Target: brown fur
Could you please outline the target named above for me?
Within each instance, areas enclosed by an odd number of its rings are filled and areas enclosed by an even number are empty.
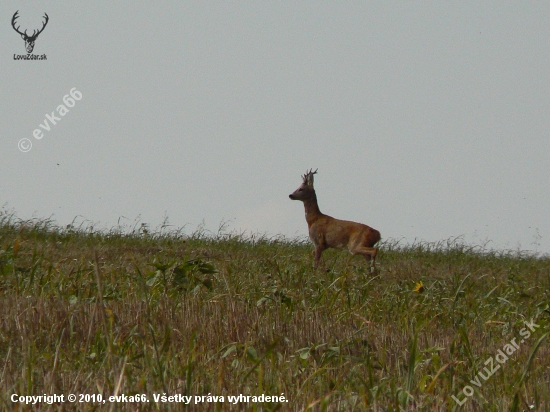
[[[309,236],[315,247],[315,260],[314,267],[317,268],[321,259],[322,252],[328,248],[344,249],[346,248],[353,254],[359,254],[364,256],[367,261],[371,263],[371,271],[373,271],[375,260],[378,250],[374,246],[381,238],[380,233],[376,230],[366,225],[350,221],[340,220],[324,214],[319,209],[316,194],[313,185],[313,176],[316,172],[309,171],[303,177],[303,183],[296,191],[289,195],[289,199],[298,200],[304,202],[306,220],[309,228]]]

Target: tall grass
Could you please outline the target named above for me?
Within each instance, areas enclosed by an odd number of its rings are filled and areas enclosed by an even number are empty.
[[[419,242],[408,246],[387,242],[380,247],[378,273],[371,275],[363,259],[338,251],[325,251],[325,270],[312,270],[312,247],[305,241],[226,233],[223,227],[214,235],[200,229],[188,235],[164,225],[153,230],[145,225],[98,231],[89,225],[58,227],[50,219],[22,221],[4,211],[0,216],[0,400],[3,410],[15,409],[11,394],[28,395],[58,394],[147,395],[150,403],[64,404],[65,408],[109,410],[314,410],[343,411],[550,410],[550,353],[545,335],[550,329],[550,259],[514,252],[498,252],[468,246],[455,239],[434,244]],[[527,319],[540,326],[494,375],[482,383],[461,407],[451,398],[465,399],[462,389],[486,366],[485,361],[512,339],[517,338]],[[174,403],[154,403],[153,394],[224,396],[226,401],[185,405]],[[283,395],[289,403],[270,402],[229,404],[228,395]],[[33,410],[58,410],[59,405],[38,404]]]

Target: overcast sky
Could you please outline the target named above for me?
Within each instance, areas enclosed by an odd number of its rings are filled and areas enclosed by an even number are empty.
[[[466,242],[493,248],[550,252],[550,157],[550,2],[454,1],[349,2],[285,1],[45,2],[1,2],[0,98],[0,206],[24,219],[51,217],[64,226],[76,217],[107,227],[140,219],[154,227],[167,216],[171,224],[193,231],[203,220],[208,230],[216,231],[221,222],[229,222],[229,229],[292,236],[308,235],[302,204],[288,200],[307,168],[319,168],[315,184],[321,211],[334,217],[363,222],[379,230],[385,239],[438,241],[462,235]],[[14,55],[26,55],[24,40],[10,26],[15,10],[19,10],[18,26],[31,32],[41,27],[45,11],[50,20],[36,41],[33,54],[48,56],[44,61],[14,60]],[[57,115],[57,108],[73,87],[83,96],[63,117]],[[52,112],[61,119],[47,131],[39,127]],[[18,141],[29,138],[33,148],[25,154],[18,149]],[[35,129],[43,130],[41,140],[32,136]]]

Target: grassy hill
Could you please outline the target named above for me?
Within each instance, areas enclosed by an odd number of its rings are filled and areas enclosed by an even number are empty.
[[[440,411],[453,410],[550,410],[550,322],[550,260],[516,253],[496,253],[451,242],[405,246],[382,244],[378,259],[378,273],[370,274],[364,260],[339,251],[325,251],[325,270],[312,269],[312,246],[305,242],[233,235],[207,235],[200,231],[187,236],[178,231],[148,230],[97,232],[90,228],[58,228],[49,221],[19,221],[13,214],[0,213],[0,403],[5,411],[22,405],[12,402],[12,396],[65,394],[65,408],[83,410],[269,410],[387,411],[410,410]],[[58,410],[57,406],[39,402],[32,410]],[[158,396],[180,395],[179,403],[159,400]],[[278,397],[275,402],[258,402],[261,395]],[[77,394],[77,403],[67,402],[67,394]],[[118,403],[109,402],[108,397],[118,395]],[[191,395],[189,406],[180,400]]]

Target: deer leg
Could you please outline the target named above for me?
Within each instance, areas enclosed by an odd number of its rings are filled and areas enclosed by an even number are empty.
[[[357,248],[351,253],[356,254],[360,254],[365,257],[366,261],[370,264],[370,272],[374,274],[375,268],[375,260],[378,250],[377,248],[361,246]]]
[[[321,256],[323,251],[326,249],[319,245],[317,245],[314,252],[314,269],[317,269],[321,260]]]

